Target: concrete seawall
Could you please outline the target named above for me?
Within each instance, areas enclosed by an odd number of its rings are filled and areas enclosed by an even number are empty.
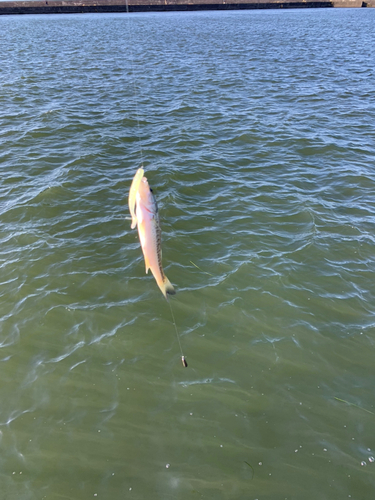
[[[125,0],[22,0],[0,2],[0,15],[25,14],[80,13],[99,12],[97,13],[114,12],[134,12],[157,11],[178,11],[211,10],[258,9],[305,8],[360,7],[375,7],[375,0],[278,0],[128,0],[128,8]]]

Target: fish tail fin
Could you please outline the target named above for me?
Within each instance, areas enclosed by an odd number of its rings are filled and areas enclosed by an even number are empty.
[[[168,295],[172,295],[176,294],[176,292],[173,286],[169,280],[165,275],[164,277],[162,287],[162,291],[166,299],[168,300]]]

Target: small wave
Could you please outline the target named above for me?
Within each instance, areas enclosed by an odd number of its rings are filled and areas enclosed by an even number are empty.
[[[66,350],[66,352],[54,358],[48,359],[45,360],[44,363],[58,363],[62,361],[68,357],[72,354],[77,350],[81,348],[85,345],[85,341],[79,341],[78,343],[73,346],[72,346]]]
[[[237,383],[233,380],[226,378],[205,378],[203,379],[191,381],[184,381],[178,382],[178,384],[183,386],[184,387],[188,387],[194,385],[209,384],[213,384],[228,383],[235,384]]]

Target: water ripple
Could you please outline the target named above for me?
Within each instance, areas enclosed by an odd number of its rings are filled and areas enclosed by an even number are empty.
[[[183,498],[190,492],[206,498],[247,498],[250,484],[253,497],[346,498],[360,490],[363,498],[372,498],[375,484],[372,475],[373,425],[374,269],[374,73],[373,24],[371,9],[303,9],[283,11],[47,16],[1,16],[0,123],[0,317],[2,454],[0,458],[1,483],[9,498],[32,500],[46,496],[118,497],[125,490],[137,498]],[[142,162],[157,199],[161,216],[164,271],[178,290],[171,303],[188,369],[184,371],[170,311],[151,274],[146,275],[137,232],[131,230],[126,200],[131,179]]]

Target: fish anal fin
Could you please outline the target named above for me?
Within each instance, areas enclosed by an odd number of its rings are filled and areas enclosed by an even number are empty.
[[[148,273],[148,272],[150,268],[150,264],[148,259],[146,255],[144,255],[145,263],[145,271],[147,275]]]

